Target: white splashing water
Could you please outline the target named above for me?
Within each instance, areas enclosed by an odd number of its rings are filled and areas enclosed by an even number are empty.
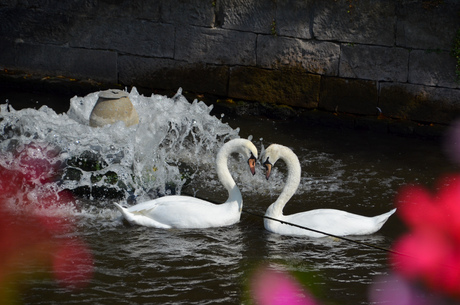
[[[228,140],[239,137],[239,129],[234,129],[210,114],[212,107],[196,100],[189,103],[179,90],[173,98],[157,95],[145,97],[134,88],[128,95],[139,115],[140,124],[128,127],[121,122],[97,128],[89,127],[89,118],[92,110],[97,101],[99,92],[95,92],[83,97],[75,97],[71,99],[68,113],[58,114],[45,105],[38,110],[32,109],[15,110],[6,104],[0,105],[0,128],[2,132],[0,146],[0,166],[14,170],[25,170],[17,152],[27,153],[24,160],[45,157],[49,164],[43,171],[53,170],[59,165],[56,175],[58,179],[51,182],[47,180],[42,186],[43,191],[56,193],[65,189],[75,190],[82,189],[90,193],[89,199],[95,199],[93,189],[107,187],[125,197],[135,197],[137,201],[147,200],[169,193],[179,193],[187,179],[191,179],[200,167],[213,165],[218,149]],[[92,164],[89,170],[87,162]]]

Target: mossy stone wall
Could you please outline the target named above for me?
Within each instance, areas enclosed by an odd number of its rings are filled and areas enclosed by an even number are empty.
[[[451,54],[457,32],[460,28],[460,1],[456,0],[358,0],[154,0],[88,0],[82,1],[9,0],[0,2],[0,66],[4,72],[21,71],[35,75],[52,76],[63,76],[79,80],[91,80],[109,85],[145,87],[151,89],[182,89],[230,98],[289,105],[297,107],[372,116],[380,112],[387,117],[427,123],[448,124],[460,115],[460,85],[456,76],[457,62]]]

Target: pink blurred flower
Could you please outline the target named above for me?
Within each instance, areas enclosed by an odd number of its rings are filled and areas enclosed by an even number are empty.
[[[92,259],[92,255],[86,244],[79,239],[72,240],[68,239],[67,238],[53,254],[53,272],[59,283],[65,287],[72,288],[81,288],[87,285],[89,280],[92,278],[93,268]]]
[[[0,200],[9,201],[13,201],[23,206],[32,205],[32,208],[56,208],[56,204],[70,204],[74,201],[73,197],[70,193],[65,191],[57,192],[55,182],[58,178],[58,174],[62,168],[63,162],[59,156],[60,150],[51,145],[42,143],[30,143],[9,155],[2,155],[1,157],[7,160],[4,166],[0,166]]]
[[[451,160],[452,161],[458,165],[459,163],[460,165],[460,120],[456,120],[458,121],[453,122],[447,131],[445,135],[444,142],[444,149],[447,155]]]
[[[68,237],[60,238],[55,235],[60,234],[65,234],[74,228],[68,223],[62,225],[63,220],[61,218],[59,226],[52,225],[51,227],[43,224],[48,224],[57,220],[55,217],[41,216],[30,214],[23,214],[19,215],[4,209],[0,207],[0,212],[4,221],[0,222],[0,287],[12,276],[21,272],[25,269],[44,268],[50,268],[59,284],[70,289],[83,287],[88,283],[92,276],[93,264],[92,256],[87,245],[83,241],[78,238],[72,238]]]
[[[403,305],[437,305],[446,304],[444,299],[442,296],[434,295],[422,289],[413,283],[395,274],[391,273],[387,275],[381,275],[375,278],[369,290],[369,300],[371,304],[380,304]]]
[[[393,246],[393,250],[404,255],[392,254],[391,259],[397,271],[405,277],[411,280],[421,280],[427,285],[436,291],[460,297],[460,176],[456,175],[440,179],[439,190],[436,194],[432,194],[420,186],[408,186],[402,189],[397,198],[398,211],[401,217],[412,231],[398,239]]]
[[[23,173],[25,180],[25,182],[31,185],[39,185],[53,180],[61,167],[62,163],[58,157],[59,155],[59,149],[49,144],[39,143],[29,143],[15,153],[15,169]]]
[[[264,267],[262,267],[253,275],[251,283],[251,291],[252,297],[256,304],[263,305],[282,305],[286,304],[297,305],[313,305],[318,304],[302,286],[291,276],[287,272],[277,271]]]
[[[15,155],[16,157],[10,168],[0,167],[0,213],[3,219],[0,223],[0,301],[5,304],[13,300],[5,299],[9,294],[5,292],[11,284],[10,279],[22,274],[24,270],[40,270],[45,267],[51,270],[58,283],[67,288],[71,289],[84,287],[91,280],[93,269],[93,261],[91,253],[87,245],[78,237],[67,237],[76,230],[74,222],[59,210],[62,205],[73,204],[74,200],[70,193],[64,192],[57,192],[50,186],[60,165],[55,158],[55,151],[46,146],[29,145]],[[47,213],[40,212],[43,208],[47,209]],[[20,205],[11,207],[12,202]]]

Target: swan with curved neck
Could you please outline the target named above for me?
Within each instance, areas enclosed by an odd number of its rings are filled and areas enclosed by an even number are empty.
[[[251,173],[254,175],[255,171],[255,164],[257,156],[257,150],[251,141],[244,139],[233,139],[224,144],[219,151],[216,158],[216,164],[218,177],[223,186],[228,192],[228,198],[226,202],[221,204],[216,204],[193,197],[177,195],[163,197],[148,201],[126,208],[114,203],[127,221],[132,224],[160,228],[203,228],[224,226],[228,226],[238,222],[242,211],[243,202],[241,193],[230,173],[227,165],[228,157],[233,153],[239,153],[247,158]]]
[[[283,215],[283,209],[286,204],[295,193],[300,182],[301,174],[301,167],[298,159],[294,152],[287,147],[276,144],[272,144],[267,148],[262,157],[266,171],[266,178],[269,179],[272,167],[279,159],[283,160],[287,166],[288,174],[286,183],[280,195],[276,201],[270,205],[266,212],[265,216],[277,219],[309,228],[338,236],[355,235],[365,235],[377,232],[396,210],[396,208],[384,214],[373,217],[368,217],[350,213],[341,210],[333,209],[317,209],[290,215]],[[292,226],[276,221],[265,218],[264,221],[265,228],[269,231],[284,235],[300,235],[312,237],[323,237],[326,235],[308,230]]]

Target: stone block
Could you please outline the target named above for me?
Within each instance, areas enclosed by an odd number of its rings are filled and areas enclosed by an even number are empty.
[[[86,48],[92,42],[96,42],[96,48],[114,49],[107,43],[112,41],[115,48],[121,40],[126,40],[131,44],[142,48],[142,43],[146,36],[156,37],[167,30],[161,30],[152,36],[151,26],[147,26],[146,21],[153,21],[159,23],[161,3],[167,0],[156,1],[142,0],[132,1],[122,0],[115,3],[104,1],[21,1],[21,5],[14,5],[0,8],[0,18],[2,22],[0,28],[0,36],[5,36],[14,39],[19,38],[27,42],[58,44],[59,45],[71,44],[79,46],[80,39]],[[168,42],[163,40],[162,44]]]
[[[377,109],[378,103],[378,89],[376,81],[349,79],[330,77],[323,77],[321,81],[321,87],[319,108],[324,110],[345,113],[365,115],[376,115],[378,111]]]
[[[58,13],[62,14],[72,12],[70,13],[80,15],[88,12],[97,7],[97,1],[91,0],[82,2],[78,1],[60,1],[34,0],[22,0],[18,1],[14,0],[8,3],[2,2],[2,7],[10,9],[23,9],[29,11],[33,13],[42,12],[47,12],[53,14]]]
[[[84,48],[115,50],[122,53],[137,55],[162,57],[163,58],[172,58],[174,55],[174,40],[175,30],[173,25],[168,24],[156,23],[143,20],[134,20],[114,19],[110,18],[108,19],[92,19],[80,20],[78,26],[73,27],[69,35],[72,37],[69,44],[73,47]]]
[[[168,0],[163,4],[162,11],[162,17],[165,23],[180,24],[184,24],[188,25],[210,27],[214,26],[215,18],[215,5],[213,5],[212,1],[192,0]],[[155,2],[154,0],[149,2]]]
[[[244,0],[219,0],[217,3],[217,16],[216,25],[226,29],[268,34],[272,32],[273,22],[276,16],[276,1]]]
[[[308,41],[292,38],[268,35],[259,35],[257,41],[257,65],[266,68],[275,68],[285,66],[299,66],[303,68],[308,72],[319,74],[336,76],[338,72],[340,50],[340,46],[336,43],[328,42]]]
[[[170,0],[138,0],[134,1],[130,0],[103,1],[93,0],[80,1],[66,0],[60,1],[38,0],[22,0],[18,1],[14,0],[7,4],[2,0],[2,7],[8,9],[20,9],[34,14],[39,13],[44,13],[55,16],[61,15],[66,16],[74,16],[77,18],[85,17],[100,18],[104,18],[109,16],[113,18],[135,16],[140,19],[155,21],[159,22],[162,17],[160,12],[165,11],[165,6],[169,5]]]
[[[270,70],[248,67],[234,67],[230,69],[230,75],[228,96],[241,99],[256,101],[264,103],[275,103],[306,108],[316,108],[318,103],[320,84],[320,76],[305,73],[304,69],[292,68],[282,68],[278,70]]]
[[[251,33],[214,28],[190,27],[182,27],[178,28],[176,33],[175,54],[174,59],[197,63],[223,64],[224,65],[256,65],[256,34]]]
[[[78,49],[48,45],[35,45],[23,43],[16,43],[13,50],[15,57],[14,62],[8,65],[4,64],[8,68],[12,68],[26,71],[32,73],[38,73],[53,76],[65,76],[75,78],[90,78],[97,81],[112,83],[117,83],[117,54],[113,52],[101,50],[96,50]]]
[[[316,5],[313,22],[313,35],[316,39],[323,40],[357,43],[374,44],[386,46],[393,46],[395,33],[395,1],[366,0],[361,0],[359,1],[315,1]]]
[[[450,50],[452,45],[455,34],[459,27],[460,21],[460,1],[456,0],[432,1],[414,1],[404,0],[399,3],[396,13],[397,20],[396,27],[396,45],[404,47],[422,49],[433,49]]]
[[[409,83],[454,88],[460,88],[460,83],[456,81],[456,60],[451,56],[449,52],[443,51],[436,52],[421,50],[414,50],[410,52],[409,69],[409,77],[408,79]]]
[[[134,56],[120,56],[119,63],[119,71],[120,83],[127,85],[134,85],[154,89],[168,89],[177,90],[180,86],[185,90],[196,92],[207,93],[224,96],[227,94],[228,74],[228,68],[224,66],[217,66],[202,64],[192,64],[166,59],[138,57]]]
[[[401,119],[406,119],[426,123],[431,123],[448,124],[455,119],[460,117],[460,90],[456,89],[441,88],[418,85],[395,83],[382,83],[380,86],[380,95],[379,106],[385,116]]]
[[[277,1],[276,15],[275,20],[275,31],[277,35],[293,37],[305,39],[312,39],[311,30],[311,25],[313,18],[314,1],[310,0],[305,0],[301,1],[295,0],[286,0],[282,1]]]
[[[16,55],[14,49],[15,51],[15,43],[9,39],[0,36],[0,68],[14,68]]]
[[[341,54],[339,70],[339,76],[349,78],[354,78],[374,80],[385,81],[394,81],[403,82],[407,81],[408,71],[409,51],[402,48],[395,48],[361,45],[343,45]]]
[[[93,18],[121,18],[126,20],[135,19],[159,22],[163,19],[162,13],[166,11],[170,4],[170,0],[157,0],[153,1],[149,0],[127,0],[105,1],[90,0],[83,4],[78,1],[58,1],[61,2],[66,2],[74,6],[66,9],[64,11],[77,12],[79,16],[93,16]],[[79,5],[79,9],[74,8]]]
[[[24,24],[33,19],[33,12],[27,10],[23,8],[7,7],[0,7],[0,20],[2,20],[0,26],[0,37],[9,39],[13,40],[20,37],[20,33],[24,32],[28,28]]]
[[[0,36],[14,40],[19,39],[25,42],[32,43],[42,43],[65,44],[67,41],[68,32],[73,19],[65,14],[59,14],[37,10],[28,9],[20,7],[13,8],[4,8],[0,9]]]

